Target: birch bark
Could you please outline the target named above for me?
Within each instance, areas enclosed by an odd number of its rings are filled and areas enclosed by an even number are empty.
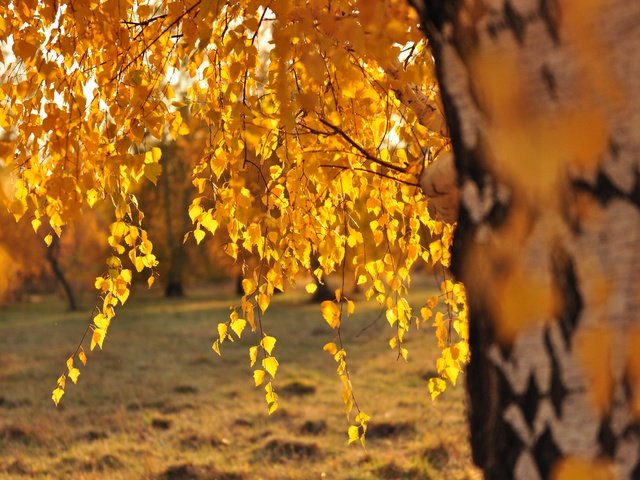
[[[453,273],[465,283],[470,306],[470,338],[472,357],[467,374],[472,449],[475,463],[483,469],[486,479],[550,479],[563,458],[610,463],[618,478],[640,479],[639,364],[640,334],[640,2],[625,0],[414,0],[433,52],[455,158],[460,204],[453,256]]]

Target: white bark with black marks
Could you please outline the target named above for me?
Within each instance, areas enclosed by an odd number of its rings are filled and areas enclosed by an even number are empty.
[[[428,0],[412,2],[418,9],[434,55],[454,153],[461,202],[453,255],[453,273],[466,284],[470,310],[470,340],[472,356],[467,378],[470,401],[471,436],[474,459],[488,479],[547,479],[557,461],[570,456],[611,461],[620,479],[640,479],[640,423],[631,414],[632,388],[626,353],[640,345],[630,345],[629,332],[640,327],[640,2],[625,0]],[[526,312],[528,326],[507,341],[500,341],[501,286],[515,273],[555,296],[553,309]],[[577,345],[603,329],[610,334],[609,356],[598,360],[607,367],[613,381],[610,399],[600,411],[594,407],[592,377]],[[581,143],[591,146],[604,131],[604,148],[593,152],[593,159],[579,152]],[[516,111],[520,116],[509,131],[499,115]],[[496,77],[491,78],[478,62],[496,61]],[[531,124],[531,130],[524,133],[518,127]],[[514,171],[531,172],[524,179]],[[519,140],[509,145],[509,133]],[[510,146],[506,151],[496,138]]]

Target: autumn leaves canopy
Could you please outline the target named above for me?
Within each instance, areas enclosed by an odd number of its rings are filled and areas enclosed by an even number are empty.
[[[448,148],[436,95],[431,56],[419,31],[416,15],[406,2],[330,1],[291,2],[287,0],[222,2],[211,0],[148,1],[118,0],[77,2],[24,0],[0,7],[0,123],[4,140],[1,158],[3,197],[17,220],[30,222],[36,232],[49,227],[56,236],[98,203],[108,203],[114,212],[107,239],[113,252],[95,285],[102,297],[89,328],[90,348],[102,347],[117,308],[127,300],[136,271],[144,274],[152,284],[157,261],[136,194],[141,185],[161,176],[159,143],[185,135],[205,144],[192,175],[196,198],[188,209],[194,227],[184,240],[200,242],[210,234],[222,237],[226,253],[245,268],[244,295],[227,322],[217,326],[213,350],[250,331],[255,341],[249,352],[256,385],[263,385],[270,412],[278,408],[275,387],[277,347],[265,315],[274,292],[307,274],[323,280],[332,273],[342,280],[334,301],[324,302],[321,314],[336,333],[324,349],[336,358],[347,411],[353,409],[353,395],[339,326],[357,306],[345,296],[349,277],[385,308],[391,329],[389,345],[405,358],[404,336],[414,327],[431,319],[437,304],[446,302],[448,314],[436,316],[436,330],[442,352],[437,375],[429,384],[433,397],[443,390],[446,381],[454,382],[468,356],[464,289],[443,278],[443,295],[433,297],[421,312],[413,312],[406,299],[412,270],[417,264],[447,265],[453,227],[431,217],[418,180],[426,164]],[[77,360],[87,361],[81,342],[70,358],[53,396],[57,404],[64,392],[66,378],[78,381]],[[366,429],[366,414],[358,415],[358,433]],[[311,257],[317,258],[319,268],[311,269]]]

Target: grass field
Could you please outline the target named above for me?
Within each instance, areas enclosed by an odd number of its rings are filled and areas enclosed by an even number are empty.
[[[82,313],[66,313],[64,303],[56,301],[0,308],[0,478],[224,480],[283,479],[480,479],[470,463],[464,414],[464,388],[452,389],[434,403],[429,398],[425,382],[433,367],[435,345],[431,328],[411,332],[408,342],[409,362],[399,361],[386,345],[391,332],[375,304],[358,303],[357,313],[344,325],[343,333],[358,401],[362,409],[372,416],[366,447],[346,444],[347,421],[340,398],[340,387],[333,360],[321,347],[333,338],[316,305],[307,304],[305,293],[281,294],[266,314],[266,329],[279,339],[274,353],[280,362],[276,383],[280,397],[280,410],[268,417],[262,389],[254,388],[247,351],[248,341],[224,344],[222,359],[209,348],[218,322],[227,319],[230,304],[238,301],[223,287],[202,288],[184,300],[165,300],[146,292],[136,293],[112,324],[102,352],[91,354],[77,386],[70,385],[60,407],[54,407],[49,394],[87,323],[89,307]],[[429,295],[425,286],[413,294],[416,306]]]

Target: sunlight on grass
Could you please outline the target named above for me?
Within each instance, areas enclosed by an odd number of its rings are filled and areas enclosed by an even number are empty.
[[[226,320],[233,297],[224,290],[210,288],[183,300],[166,300],[140,293],[124,308],[109,331],[104,351],[91,354],[77,386],[69,388],[60,407],[54,408],[49,391],[63,367],[64,360],[88,321],[88,315],[68,314],[58,302],[0,309],[0,473],[2,478],[155,479],[363,479],[480,479],[470,463],[462,388],[453,389],[433,404],[429,398],[426,385],[437,352],[430,327],[411,332],[407,342],[409,362],[399,361],[386,344],[390,332],[378,306],[359,302],[356,314],[343,324],[343,338],[347,347],[356,395],[363,409],[372,415],[366,449],[346,445],[348,422],[344,414],[334,360],[321,349],[334,335],[322,319],[317,305],[308,304],[304,291],[278,296],[265,317],[270,333],[278,338],[277,353],[281,365],[275,382],[280,396],[280,410],[268,417],[262,391],[253,387],[246,340],[224,345],[221,359],[210,348],[217,322]],[[416,306],[429,294],[424,288],[413,295]]]

